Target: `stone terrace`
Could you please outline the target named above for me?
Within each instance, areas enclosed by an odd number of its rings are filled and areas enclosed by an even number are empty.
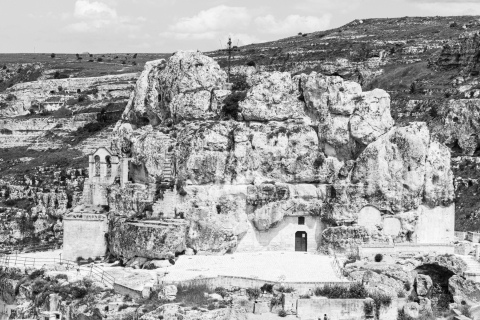
[[[181,256],[173,267],[168,268],[168,273],[162,280],[166,282],[174,282],[188,280],[201,276],[205,277],[228,276],[251,278],[255,278],[268,281],[277,281],[292,282],[336,282],[347,281],[338,277],[332,267],[332,258],[327,256],[301,252],[275,252],[258,252],[238,253],[221,256]]]

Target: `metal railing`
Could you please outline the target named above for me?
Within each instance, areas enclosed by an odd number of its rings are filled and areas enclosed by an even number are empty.
[[[76,269],[79,272],[86,272],[88,277],[89,277],[93,280],[101,282],[108,286],[113,287],[115,281],[114,277],[106,272],[101,268],[92,264],[79,266],[76,262],[59,258],[43,258],[23,257],[16,255],[10,255],[0,254],[0,265],[7,267],[40,267],[42,268],[46,266],[59,265],[64,266],[68,270]]]
[[[62,245],[63,244],[51,244],[35,245],[23,244],[25,245],[7,246],[9,247],[0,246],[0,254],[9,254],[17,252],[26,252],[26,253],[30,252],[47,251],[52,250],[61,249]]]

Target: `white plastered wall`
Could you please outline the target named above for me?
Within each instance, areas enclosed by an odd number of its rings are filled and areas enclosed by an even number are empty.
[[[316,252],[318,247],[321,243],[321,235],[324,227],[320,217],[309,216],[305,216],[305,225],[298,225],[298,216],[290,216],[285,218],[277,226],[266,231],[258,231],[251,222],[248,229],[248,230],[244,236],[239,241],[237,251],[295,251],[295,233],[298,231],[305,231],[307,234],[307,252]]]

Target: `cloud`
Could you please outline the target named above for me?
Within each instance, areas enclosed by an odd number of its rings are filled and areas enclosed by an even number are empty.
[[[88,0],[77,0],[75,4],[74,15],[76,18],[85,19],[101,19],[106,20],[115,19],[118,17],[117,13],[115,9],[110,7],[106,4],[102,2],[91,2]]]
[[[232,7],[221,5],[207,10],[201,11],[196,15],[192,17],[185,17],[180,19],[170,27],[170,31],[184,33],[202,33],[212,31],[218,32],[219,31],[227,31],[233,28],[240,28],[248,26],[251,20],[251,16],[245,7]]]
[[[415,4],[416,7],[421,10],[427,12],[432,15],[443,15],[447,16],[458,15],[473,15],[480,14],[480,3],[467,0],[460,1],[460,0],[454,1],[456,0],[445,1],[447,0],[417,0]],[[411,0],[409,0],[409,2],[414,2]]]
[[[329,26],[331,18],[331,14],[325,14],[320,17],[309,16],[289,15],[283,20],[278,20],[272,15],[268,15],[261,17],[257,17],[255,20],[255,24],[257,25],[258,29],[265,33],[276,34],[291,34],[299,32],[310,32],[324,30]]]
[[[76,20],[65,27],[65,31],[73,33],[91,33],[102,32],[117,33],[138,31],[141,24],[146,22],[146,18],[142,17],[133,18],[126,16],[122,16],[118,14],[115,8],[112,7],[116,5],[116,0],[89,1],[91,0],[77,0],[75,3],[73,16]]]
[[[224,5],[220,5],[206,10],[202,10],[197,14],[191,17],[184,17],[179,19],[169,26],[167,31],[160,33],[160,37],[182,40],[190,39],[195,40],[208,40],[217,39],[226,34],[231,34],[246,29],[250,24],[252,20],[252,16],[246,8],[242,7],[232,7]]]
[[[226,44],[226,38],[229,34],[242,45],[254,43],[262,42],[261,34],[291,35],[292,33],[324,30],[330,23],[331,17],[329,13],[319,17],[310,16],[290,15],[282,20],[278,20],[272,15],[259,16],[253,12],[244,7],[232,7],[224,5],[220,5],[206,10],[202,10],[196,15],[189,17],[183,17],[178,19],[165,31],[160,33],[160,37],[181,40],[212,40],[223,39]],[[252,33],[258,35],[253,37]]]

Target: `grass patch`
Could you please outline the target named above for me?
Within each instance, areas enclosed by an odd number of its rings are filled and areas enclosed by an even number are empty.
[[[4,175],[7,174],[26,174],[38,167],[56,167],[60,169],[75,168],[83,168],[87,166],[88,162],[88,157],[83,155],[80,151],[68,149],[40,151],[34,150],[30,150],[26,147],[14,147],[16,148],[1,149],[0,158],[8,164],[0,167],[0,174]],[[33,158],[32,161],[16,163],[16,160],[26,156]],[[9,161],[12,165],[8,165]]]

